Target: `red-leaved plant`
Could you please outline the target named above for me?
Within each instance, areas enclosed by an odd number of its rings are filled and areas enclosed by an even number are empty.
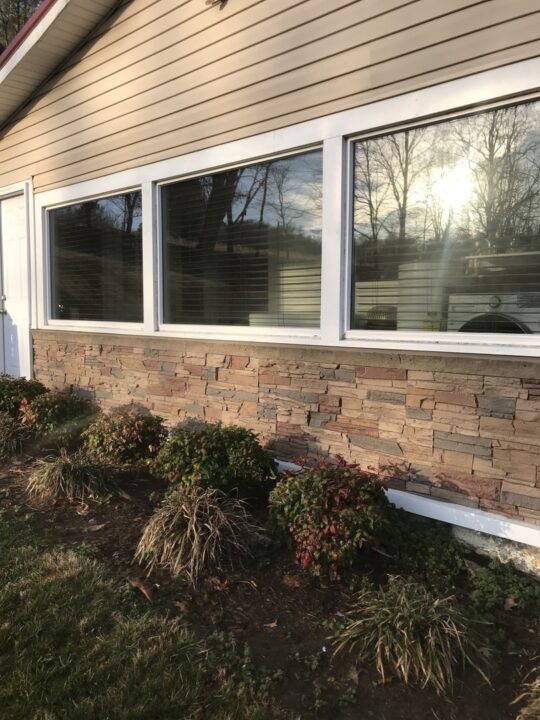
[[[296,473],[286,472],[270,495],[270,501],[272,516],[277,527],[291,539],[297,560],[302,567],[316,574],[326,574],[332,579],[337,579],[341,571],[353,564],[364,546],[376,544],[377,538],[388,522],[391,509],[382,485],[374,474],[363,471],[356,465],[347,464],[341,457],[334,462],[322,461],[313,467],[306,468]]]

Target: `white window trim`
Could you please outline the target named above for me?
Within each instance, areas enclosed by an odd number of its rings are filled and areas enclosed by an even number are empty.
[[[519,336],[502,334],[478,335],[443,332],[365,331],[349,329],[351,250],[350,236],[351,138],[389,133],[400,127],[440,121],[449,117],[537,98],[540,58],[534,58],[348,110],[240,140],[65,187],[34,194],[35,238],[35,283],[37,300],[32,327],[43,329],[87,330],[137,335],[155,335],[198,339],[321,345],[329,347],[530,357],[540,357],[540,335]],[[178,179],[313,149],[323,146],[323,220],[320,330],[270,327],[266,328],[160,324],[161,300],[158,186]],[[48,264],[47,209],[135,189],[143,189],[143,262],[144,320],[142,324],[120,323],[97,323],[51,320],[48,316],[50,294]]]

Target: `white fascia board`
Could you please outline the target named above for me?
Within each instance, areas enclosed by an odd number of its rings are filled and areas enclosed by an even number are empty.
[[[6,63],[0,70],[0,86],[15,69],[24,58],[45,34],[66,7],[72,0],[57,0],[55,4],[51,7],[40,21],[23,41]]]

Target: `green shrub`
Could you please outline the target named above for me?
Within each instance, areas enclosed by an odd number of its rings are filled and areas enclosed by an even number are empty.
[[[16,418],[18,417],[20,406],[23,400],[30,402],[47,391],[44,385],[36,380],[28,380],[24,378],[17,378],[4,374],[0,374],[0,412],[4,412]]]
[[[22,400],[20,411],[20,420],[23,425],[32,429],[38,434],[44,436],[60,445],[65,444],[69,446],[80,440],[81,432],[95,413],[95,408],[88,400],[72,393],[53,391],[37,397],[31,401]]]
[[[540,615],[540,582],[521,573],[510,563],[502,563],[492,559],[487,567],[474,567],[470,581],[470,600],[474,609],[481,614],[488,615],[493,615],[505,611],[505,604],[508,599],[513,600],[515,610]]]
[[[351,610],[343,616],[343,623],[335,637],[336,651],[348,650],[361,662],[373,662],[383,682],[389,673],[395,673],[405,684],[418,683],[422,688],[431,684],[440,694],[452,688],[456,669],[469,666],[475,669],[487,680],[485,672],[490,652],[483,641],[479,624],[469,619],[456,603],[454,597],[441,597],[430,592],[421,584],[396,577],[391,579],[386,590],[368,590],[358,595]]]
[[[383,489],[374,476],[344,462],[336,464],[321,462],[317,466],[303,470],[295,474],[287,473],[278,483],[270,495],[271,512],[276,525],[292,539],[297,560],[303,568],[308,568],[316,574],[327,573],[333,579],[337,578],[341,570],[352,565],[365,545],[376,544],[388,521],[390,507]]]
[[[17,453],[21,451],[24,446],[32,437],[32,431],[19,423],[17,419],[5,412],[0,412],[0,462],[7,460]]]
[[[229,496],[217,489],[207,489],[195,486],[181,486],[169,492],[146,526],[136,551],[136,558],[150,570],[158,566],[168,569],[173,576],[184,576],[190,585],[195,586],[200,577],[230,568],[244,557],[250,554],[251,541],[258,529],[253,523],[244,503],[240,500]]]
[[[218,488],[226,492],[236,491],[243,497],[259,496],[269,489],[269,484],[275,473],[276,465],[271,455],[259,445],[255,433],[238,426],[226,426],[192,421],[180,425],[173,429],[154,463],[154,473],[172,482],[186,485]]]
[[[88,452],[97,457],[106,459],[111,462],[126,464],[145,462],[153,458],[162,446],[166,436],[166,432],[162,418],[154,415],[133,410],[129,410],[108,415],[102,415],[83,432],[84,445]]]
[[[522,686],[521,693],[514,703],[525,702],[525,703],[515,720],[540,720],[540,667],[536,667],[530,675],[534,678],[529,682],[525,682]]]
[[[52,457],[42,460],[38,460],[34,469],[29,478],[27,488],[29,493],[46,499],[67,498],[71,500],[83,500],[88,497],[98,498],[104,495],[112,488],[114,477],[110,467],[91,460],[83,452],[79,451],[70,455],[64,449],[58,457]]]
[[[416,576],[420,576],[432,583],[442,583],[447,587],[449,582],[465,571],[465,563],[462,549],[453,537],[451,525],[417,516],[400,509],[392,509],[390,522],[386,525],[379,539],[382,554],[379,558],[379,563],[385,558],[390,570],[402,574],[410,573]]]

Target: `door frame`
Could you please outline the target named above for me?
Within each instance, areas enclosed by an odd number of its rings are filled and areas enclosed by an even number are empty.
[[[33,296],[32,289],[31,244],[33,221],[32,192],[32,184],[29,180],[8,186],[0,187],[0,201],[17,196],[24,196],[26,226],[25,230],[26,242],[20,246],[20,262],[26,269],[24,276],[24,286],[21,290],[28,300],[21,308],[26,326],[25,330],[19,334],[19,353],[20,365],[19,369],[20,375],[29,378],[33,377],[33,358],[31,334],[32,320],[32,300]],[[4,262],[2,256],[0,262]],[[2,249],[0,244],[0,254]]]

